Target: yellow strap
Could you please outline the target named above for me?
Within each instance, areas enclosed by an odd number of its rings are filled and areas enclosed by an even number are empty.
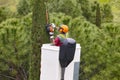
[[[60,37],[65,38],[67,37],[63,34],[59,34]]]

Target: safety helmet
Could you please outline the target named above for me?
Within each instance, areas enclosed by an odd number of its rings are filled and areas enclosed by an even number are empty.
[[[62,34],[63,31],[63,33],[67,33],[68,31],[68,26],[66,25],[61,25],[59,29],[59,30]]]
[[[48,24],[46,25],[48,33],[49,32],[54,32],[54,28],[56,27],[54,23],[50,23],[52,24]]]

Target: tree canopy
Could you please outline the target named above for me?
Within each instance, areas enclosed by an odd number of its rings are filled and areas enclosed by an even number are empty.
[[[44,0],[35,0],[36,4],[32,3],[35,1],[31,0],[0,0],[0,80],[34,80],[39,78],[40,71],[35,71],[40,69],[40,65],[40,47],[43,43],[45,43],[49,42],[48,38],[47,36],[43,38],[44,35],[48,35],[45,32],[45,13],[46,7],[48,10],[50,23],[54,23],[58,26],[61,24],[65,24],[69,26],[69,31],[68,35],[76,40],[81,46],[81,58],[80,67],[79,80],[119,80],[120,78],[120,44],[120,17],[119,15],[120,11],[119,7],[120,1],[118,0],[48,0],[50,1]],[[37,46],[33,51],[33,44],[34,43],[39,46]],[[39,57],[37,57],[31,58],[33,57],[30,57],[35,55],[39,56]],[[37,66],[33,65],[33,62],[34,63],[39,66]],[[33,78],[32,74],[33,73],[35,78]],[[39,54],[35,53],[36,52],[38,52]],[[36,29],[36,33],[34,33],[35,31]],[[34,70],[36,66],[36,70]],[[35,60],[37,63],[34,62]],[[10,4],[7,3],[9,2]],[[37,42],[35,41],[38,40]]]

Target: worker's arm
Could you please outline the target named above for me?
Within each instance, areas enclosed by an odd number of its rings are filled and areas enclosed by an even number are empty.
[[[56,46],[60,46],[61,44],[59,37],[57,37],[53,40],[53,44]]]

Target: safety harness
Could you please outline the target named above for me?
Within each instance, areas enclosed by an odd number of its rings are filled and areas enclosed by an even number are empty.
[[[61,80],[64,80],[65,68],[71,63],[74,58],[75,51],[76,47],[76,41],[74,39],[70,38],[66,38],[63,42],[63,43],[60,47],[59,56],[59,60],[61,67]]]

